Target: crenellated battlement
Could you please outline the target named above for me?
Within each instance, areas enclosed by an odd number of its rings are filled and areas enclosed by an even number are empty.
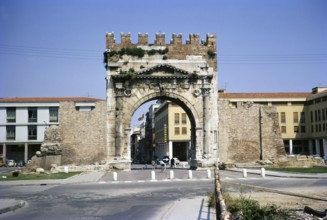
[[[202,46],[211,48],[212,50],[216,50],[216,35],[207,34],[205,40],[200,40],[200,35],[191,33],[186,41],[184,45],[182,38],[183,38],[182,34],[172,34],[172,38],[169,44],[166,44],[165,33],[156,33],[154,43],[149,45],[148,38],[148,33],[143,34],[138,32],[138,39],[137,43],[132,43],[131,36],[130,32],[126,34],[122,33],[120,34],[121,40],[120,44],[116,44],[114,33],[106,33],[106,49],[113,49],[119,47],[126,47],[149,46],[179,46],[190,45],[197,46],[201,47]]]
[[[137,38],[138,36],[137,42],[132,42],[131,33],[126,34],[122,33],[120,35],[120,43],[116,42],[114,33],[106,33],[106,50],[104,54],[104,63],[113,62],[118,62],[124,54],[141,60],[144,57],[151,60],[151,62],[166,62],[169,60],[185,60],[190,59],[190,56],[200,57],[207,60],[209,66],[215,70],[217,69],[216,48],[216,35],[207,34],[205,40],[200,40],[200,35],[196,34],[190,33],[185,43],[183,43],[183,35],[173,33],[172,38],[167,44],[166,39],[166,33],[156,33],[155,38],[153,43],[149,43],[149,38],[148,33],[143,34],[138,32]]]

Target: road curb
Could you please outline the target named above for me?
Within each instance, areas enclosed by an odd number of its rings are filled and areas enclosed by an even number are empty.
[[[141,180],[127,181],[129,180],[123,181],[99,181],[98,184],[114,184],[131,183],[152,183],[169,182],[173,182],[190,181],[214,181],[214,178],[203,178],[195,179],[197,178],[194,178],[190,179],[171,179],[153,180]]]
[[[26,204],[26,202],[22,200],[18,201],[17,200],[17,204],[3,208],[0,209],[0,215],[8,212],[15,211],[20,208],[23,208]]]
[[[277,173],[275,174],[269,173],[268,171],[268,174],[266,169],[265,177],[266,176],[276,177],[285,178],[294,178],[311,179],[327,179],[327,176],[315,176],[311,174],[310,176],[304,175],[306,174],[300,174],[296,173],[295,175],[299,175],[297,176],[291,175],[295,173],[284,173],[281,175]],[[261,176],[261,175],[260,171],[256,172],[249,170],[247,170],[247,173]],[[231,169],[224,169],[227,171],[242,173],[243,171],[240,169],[241,170]],[[244,169],[246,169],[245,167]]]

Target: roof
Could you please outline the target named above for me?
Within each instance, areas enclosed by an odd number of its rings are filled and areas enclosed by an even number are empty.
[[[90,102],[101,101],[102,99],[91,98],[87,97],[15,97],[13,98],[0,98],[0,103],[22,103],[41,102],[61,102],[65,101],[84,102]]]
[[[310,92],[295,92],[291,93],[219,93],[219,98],[222,99],[290,99],[294,98],[297,99],[301,98],[305,99],[311,96],[313,94]]]

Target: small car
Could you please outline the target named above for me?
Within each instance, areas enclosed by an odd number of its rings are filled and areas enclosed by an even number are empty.
[[[15,161],[13,160],[7,160],[7,167],[14,167],[15,165]]]
[[[176,157],[172,158],[174,159],[175,165],[179,165],[180,164],[180,160]]]
[[[0,163],[0,167],[5,167],[6,166],[5,162],[1,160]]]

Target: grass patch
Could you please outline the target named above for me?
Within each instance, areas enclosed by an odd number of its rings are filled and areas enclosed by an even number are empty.
[[[285,172],[307,173],[313,173],[311,174],[318,173],[327,173],[327,167],[311,167],[309,168],[266,168],[266,170],[276,171]]]
[[[16,177],[13,176],[12,173],[8,173],[2,174],[0,176],[0,181],[5,181],[24,180],[38,180],[57,179],[65,179],[81,173],[82,172],[71,172],[67,173],[60,173],[46,174],[48,173],[40,174],[35,174],[37,173],[29,174],[21,174],[21,173]]]

